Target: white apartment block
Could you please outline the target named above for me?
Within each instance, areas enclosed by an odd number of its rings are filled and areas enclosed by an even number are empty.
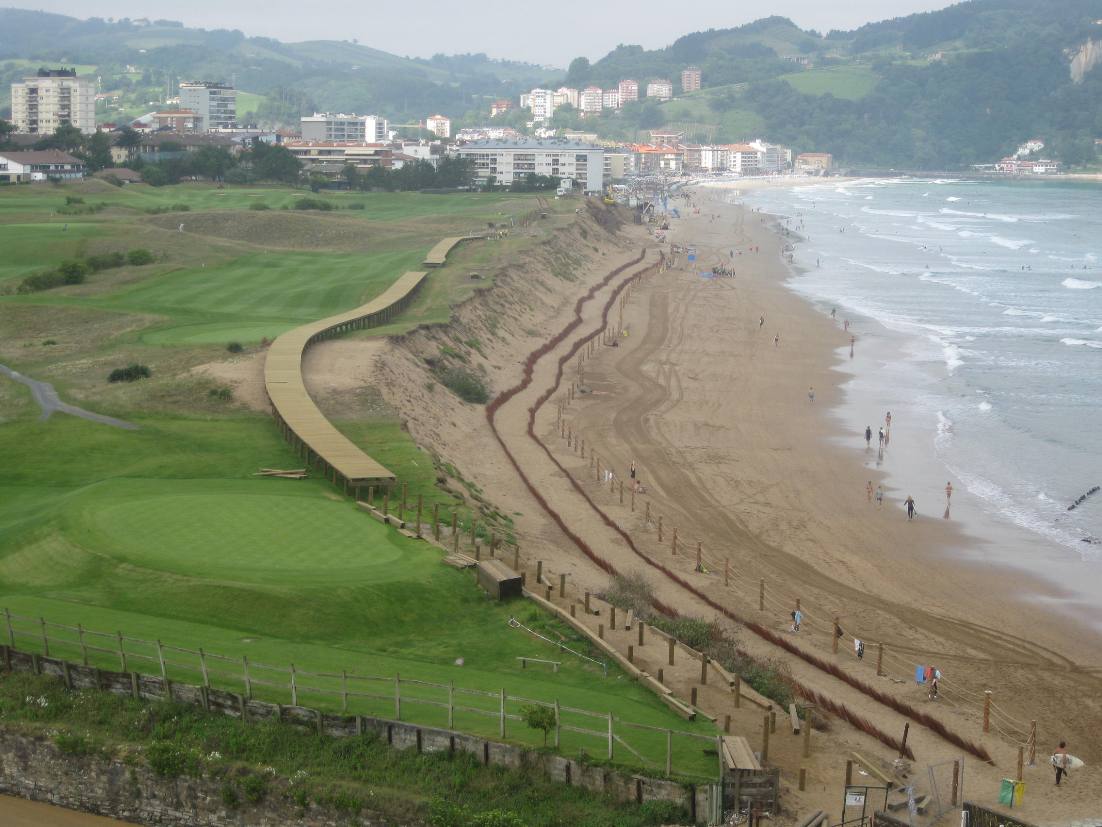
[[[624,79],[619,82],[618,87],[619,96],[621,105],[631,101],[637,101],[639,98],[639,86],[638,82],[632,79]]]
[[[182,82],[179,86],[180,97],[179,108],[195,111],[200,131],[207,131],[217,129],[233,129],[236,125],[236,89],[229,85],[209,82]]]
[[[90,77],[77,77],[75,70],[61,69],[54,70],[42,69],[34,76],[12,84],[11,89],[12,121],[18,133],[50,135],[60,126],[67,124],[74,126],[85,134],[95,133],[95,109],[96,81]]]
[[[792,153],[789,148],[779,145],[769,144],[759,139],[749,144],[761,153],[761,169],[765,172],[776,172],[781,171],[789,167],[792,161]]]
[[[317,113],[299,119],[303,141],[346,142],[373,143],[385,141],[388,137],[389,125],[386,119],[375,115],[363,115],[336,113]]]
[[[533,89],[526,95],[521,95],[521,107],[530,109],[534,121],[540,122],[550,120],[553,116],[555,107],[553,91],[545,89]]]
[[[557,108],[568,104],[575,108],[579,108],[581,95],[578,89],[569,87],[561,87],[554,92],[553,98],[554,106]]]
[[[579,110],[585,114],[595,114],[600,113],[603,107],[603,91],[598,87],[588,87],[581,91]]]
[[[603,108],[610,109],[617,109],[621,108],[621,101],[619,89],[603,90],[602,97],[602,102]]]
[[[451,122],[449,118],[441,115],[433,115],[426,119],[425,124],[426,130],[433,132],[438,138],[450,138],[451,134]]]
[[[672,99],[673,95],[673,87],[672,82],[665,80],[651,80],[646,87],[646,98],[654,98],[661,101],[666,101]]]
[[[453,152],[461,157],[472,158],[478,177],[484,180],[493,176],[499,184],[509,186],[516,179],[522,179],[530,173],[575,180],[586,193],[602,193],[604,185],[604,150],[590,145],[556,140],[544,141],[522,140],[510,142],[473,142],[456,147]]]

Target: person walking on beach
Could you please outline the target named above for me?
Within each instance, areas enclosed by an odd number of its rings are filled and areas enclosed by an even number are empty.
[[[791,631],[797,634],[800,630],[800,626],[802,622],[802,611],[798,608],[790,614],[793,622]]]
[[[872,502],[874,490],[871,480],[867,482],[866,488],[867,500],[870,504]]]
[[[892,418],[890,410],[886,414],[885,420],[886,428],[890,430]]]
[[[814,403],[815,399],[815,391],[813,386],[809,386],[808,396],[810,403]]]
[[[764,325],[764,315],[760,315],[759,320],[759,331]]]
[[[631,481],[636,480],[637,474],[636,462],[633,459],[630,464],[629,472]]]
[[[832,319],[836,319],[836,308],[832,306],[831,313],[831,317]]]
[[[780,337],[779,334],[775,334],[774,339],[774,344],[775,348],[780,346],[779,345],[779,341]]]
[[[953,490],[953,487],[950,481],[946,483],[945,489],[946,501],[948,506],[950,502]]]
[[[875,495],[876,504],[878,509],[882,508],[883,502],[883,491],[882,486],[878,485],[876,490]]]
[[[878,430],[878,435],[880,448],[882,449],[884,444],[885,436],[884,428],[880,427]]]
[[[915,502],[912,496],[908,495],[905,501],[905,505],[907,510],[908,521],[913,520],[916,511]]]
[[[1051,760],[1055,770],[1055,785],[1059,786],[1063,776],[1067,775],[1068,769],[1068,754],[1065,741],[1061,741]]]
[[[871,430],[871,426],[866,425],[865,433],[866,445],[867,449],[871,447],[871,437],[872,433]]]

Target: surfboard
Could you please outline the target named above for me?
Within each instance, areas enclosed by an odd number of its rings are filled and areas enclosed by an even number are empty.
[[[1066,769],[1069,770],[1078,769],[1084,767],[1085,763],[1079,758],[1069,754],[1066,757]],[[1053,766],[1057,766],[1057,756],[1055,753],[1050,760]]]

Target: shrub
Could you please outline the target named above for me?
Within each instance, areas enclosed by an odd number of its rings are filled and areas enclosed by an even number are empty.
[[[210,398],[222,401],[230,401],[233,397],[233,392],[231,388],[224,386],[210,389],[208,394]]]
[[[231,353],[239,353],[243,352],[244,348],[242,344],[238,342],[230,342],[227,346],[227,351]]]
[[[332,204],[322,199],[314,198],[304,197],[295,201],[293,205],[293,209],[298,210],[311,210],[330,211],[334,208]]]
[[[151,377],[151,370],[145,365],[135,363],[125,367],[112,370],[107,380],[112,383],[121,382],[132,382]]]
[[[23,278],[16,291],[23,294],[42,291],[61,286],[66,283],[65,278],[62,274],[57,271],[46,271]]]
[[[68,205],[84,204],[85,203],[83,198],[75,196],[66,196],[65,202],[67,206]]]
[[[42,342],[42,346],[50,346],[57,345],[57,341],[53,339],[47,339]]]
[[[61,263],[57,270],[62,276],[66,285],[79,284],[84,282],[86,276],[91,270],[88,264],[82,261],[76,260]]]
[[[266,203],[262,202],[254,202],[250,204],[249,209],[255,211],[266,211],[272,208]]]
[[[147,746],[146,754],[150,767],[156,775],[162,778],[174,778],[184,776],[190,776],[197,777],[200,773],[199,759],[194,753],[180,748],[168,741],[154,741]]]
[[[512,812],[501,810],[492,810],[474,815],[469,821],[470,827],[527,827],[519,816]]]
[[[127,260],[130,265],[137,266],[143,266],[153,263],[155,259],[152,252],[143,248],[139,248],[128,251]]]
[[[346,208],[350,210],[362,210],[366,209],[366,204],[359,202],[348,204]]]
[[[98,254],[87,257],[86,261],[92,272],[97,272],[102,270],[123,267],[126,263],[126,255],[121,252],[113,252],[111,253]]]
[[[245,798],[248,802],[255,805],[261,803],[267,795],[268,789],[268,781],[263,775],[249,775],[242,780],[241,784]]]
[[[548,707],[537,705],[527,705],[520,708],[521,715],[528,727],[542,732],[544,746],[546,746],[548,735],[555,726],[556,718],[554,710]]]
[[[489,393],[481,379],[470,371],[460,368],[449,368],[441,372],[440,381],[450,390],[466,402],[477,404],[485,404],[489,398]]]
[[[99,749],[95,743],[89,736],[62,732],[55,736],[55,743],[61,752],[71,755],[80,756],[92,755],[98,753]]]
[[[225,782],[221,788],[221,797],[223,805],[230,809],[236,809],[240,800],[237,791],[231,782]]]

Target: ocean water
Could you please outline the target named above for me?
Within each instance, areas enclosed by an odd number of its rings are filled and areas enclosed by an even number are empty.
[[[731,197],[779,217],[799,236],[791,287],[825,310],[837,306],[838,319],[851,318],[862,349],[877,347],[877,332],[894,339],[893,358],[877,367],[874,380],[856,376],[846,384],[848,395],[868,394],[924,429],[920,451],[939,465],[987,519],[1023,530],[1052,554],[1102,570],[1102,490],[1071,510],[1067,507],[1102,481],[1102,188],[1090,185],[948,181],[901,179],[771,188]],[[925,500],[937,502],[937,493],[926,491]]]

